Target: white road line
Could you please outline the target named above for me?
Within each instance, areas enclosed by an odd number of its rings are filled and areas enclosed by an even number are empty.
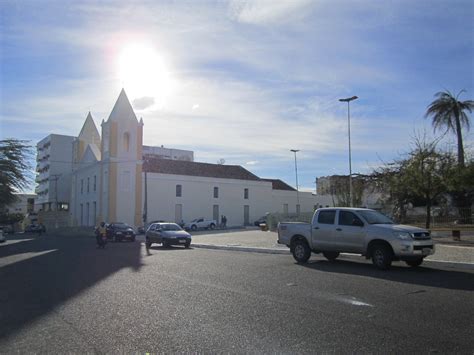
[[[0,268],[19,262],[26,260],[52,252],[59,250],[57,249],[51,249],[53,250],[49,250],[40,252],[31,252],[15,254],[4,257],[0,259]]]

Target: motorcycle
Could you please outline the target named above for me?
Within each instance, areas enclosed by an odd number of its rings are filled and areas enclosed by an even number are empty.
[[[107,243],[107,239],[105,234],[101,235],[98,228],[95,228],[96,242],[97,242],[98,248],[100,248],[104,249]]]

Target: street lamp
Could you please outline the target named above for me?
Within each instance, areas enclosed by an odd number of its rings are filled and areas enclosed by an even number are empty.
[[[299,204],[299,194],[298,179],[297,164],[296,153],[300,151],[299,150],[293,149],[289,150],[294,153],[295,159],[295,167],[296,183],[297,201],[297,206],[296,204],[297,212],[296,210],[298,216],[300,211]]]
[[[352,180],[352,176],[351,155],[351,146],[350,125],[350,101],[352,101],[358,99],[358,97],[357,96],[353,96],[349,98],[339,99],[340,102],[347,102],[348,112],[348,133],[349,153],[349,193],[350,207],[354,206],[353,205],[353,201]]]

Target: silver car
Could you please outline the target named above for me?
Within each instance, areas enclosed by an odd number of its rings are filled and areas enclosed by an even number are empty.
[[[174,223],[154,223],[149,226],[146,232],[146,245],[149,249],[153,243],[157,243],[161,244],[165,247],[168,247],[172,245],[182,245],[186,248],[189,248],[191,244],[191,235],[187,232],[183,230],[180,226]]]

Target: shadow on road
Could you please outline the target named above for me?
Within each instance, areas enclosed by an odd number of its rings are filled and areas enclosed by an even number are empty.
[[[35,320],[53,311],[58,306],[109,276],[125,268],[129,268],[138,272],[141,266],[141,243],[108,243],[105,249],[97,249],[94,237],[84,237],[62,238],[49,235],[37,236],[24,234],[12,236],[8,238],[11,243],[0,245],[0,339],[14,333]]]
[[[391,269],[385,271],[376,269],[372,264],[355,261],[339,260],[331,262],[326,260],[311,260],[305,264],[297,264],[297,265],[311,269],[320,271],[375,278],[390,281],[441,288],[472,291],[474,290],[474,274],[466,272],[454,270],[440,270],[422,266],[414,268],[392,265]]]

